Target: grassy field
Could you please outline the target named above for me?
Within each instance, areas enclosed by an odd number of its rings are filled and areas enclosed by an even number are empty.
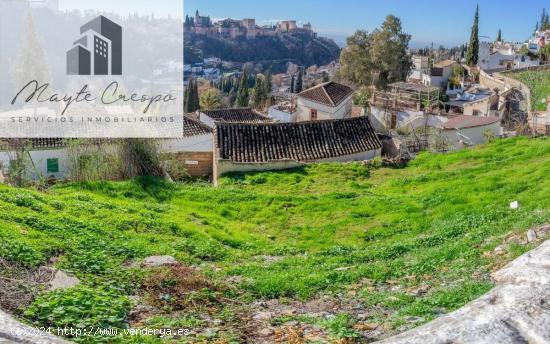
[[[259,335],[249,326],[257,320],[258,300],[277,299],[277,306],[302,305],[305,310],[316,300],[339,300],[332,314],[272,311],[273,315],[264,323],[276,329],[272,336],[294,336],[307,343],[308,337],[294,328],[307,325],[323,340],[367,341],[415,326],[461,306],[492,288],[489,273],[533,246],[522,242],[526,229],[547,222],[550,217],[550,177],[550,139],[513,138],[446,155],[423,154],[404,169],[357,164],[321,164],[291,171],[235,175],[223,178],[219,189],[207,184],[170,185],[150,179],[111,183],[103,182],[56,186],[44,192],[0,186],[0,257],[17,268],[32,271],[42,265],[53,265],[73,273],[83,281],[75,288],[52,292],[35,291],[38,296],[29,304],[23,304],[13,311],[29,322],[40,326],[109,327],[183,327],[195,329],[192,335],[184,337],[79,337],[80,342],[177,342],[196,341],[241,342]],[[149,255],[173,255],[182,265],[158,269],[140,269],[139,262]],[[519,200],[519,210],[508,209],[510,201]],[[493,250],[504,243],[501,255]]]
[[[542,70],[540,71],[526,71],[514,73],[506,73],[507,76],[518,80],[528,86],[531,91],[532,98],[531,100],[532,104],[531,105],[533,109],[536,109],[536,111],[547,111],[547,104],[546,100],[550,95],[550,70]]]

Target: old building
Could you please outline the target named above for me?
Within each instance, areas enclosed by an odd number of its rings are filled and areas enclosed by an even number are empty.
[[[199,120],[208,126],[213,128],[217,122],[222,123],[269,123],[273,120],[261,114],[250,108],[237,108],[235,109],[227,109],[205,110],[198,111],[198,116]]]
[[[475,85],[465,90],[461,89],[454,93],[448,94],[450,100],[444,103],[446,110],[450,113],[460,114],[472,116],[493,116],[497,115],[497,111],[499,108],[499,96],[495,91]]]
[[[450,146],[454,149],[459,149],[468,146],[472,146],[484,143],[491,137],[499,137],[502,133],[502,129],[499,118],[490,116],[486,117],[480,117],[464,115],[459,115],[444,123],[442,127],[442,133]]]
[[[368,160],[380,155],[381,144],[368,117],[360,117],[344,119],[308,122],[288,123],[266,123],[252,124],[230,123],[217,123],[214,133],[214,182],[220,176],[226,173],[233,172],[276,170],[298,167],[308,163],[318,162],[345,161],[357,161]]]
[[[519,51],[525,44],[520,44],[501,42],[481,42],[479,48],[478,66],[483,70],[491,72],[510,70],[527,67],[536,66],[540,64],[539,59],[522,53]]]
[[[449,80],[452,75],[454,67],[458,65],[457,61],[449,60],[445,60],[434,64],[428,73],[423,73],[422,78],[422,84],[428,86],[432,86],[439,87],[443,89],[447,88]]]
[[[306,90],[297,95],[297,111],[292,115],[295,116],[294,121],[309,121],[333,119],[341,119],[351,117],[353,89],[345,85],[330,81]]]
[[[160,141],[160,149],[163,154],[163,159],[174,159],[180,162],[184,167],[189,175],[195,177],[206,177],[212,175],[213,157],[213,130],[205,124],[193,119],[188,116],[184,116],[184,120],[183,137],[175,139],[168,139]]]

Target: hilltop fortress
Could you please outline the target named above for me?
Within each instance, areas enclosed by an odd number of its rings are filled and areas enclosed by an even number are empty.
[[[255,19],[248,19],[237,20],[228,18],[213,23],[209,16],[200,16],[198,9],[194,17],[186,17],[185,24],[185,29],[196,34],[234,39],[240,37],[245,37],[248,39],[254,39],[260,36],[274,36],[287,34],[300,33],[308,35],[314,38],[318,35],[313,31],[310,23],[305,24],[300,28],[297,24],[296,20],[287,20],[278,22],[276,26],[260,26],[256,25]]]

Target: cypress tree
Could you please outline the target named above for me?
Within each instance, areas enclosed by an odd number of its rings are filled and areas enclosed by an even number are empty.
[[[249,104],[249,98],[248,79],[248,75],[246,70],[244,70],[240,80],[236,98],[235,103],[235,107],[247,107]]]
[[[193,98],[192,96],[193,101],[193,105],[192,103],[193,108],[192,112],[199,110],[200,108],[200,104],[198,87],[198,83],[196,80],[194,83]]]
[[[502,36],[501,29],[499,29],[496,40],[498,42],[502,42]]]
[[[466,58],[466,62],[469,66],[473,66],[477,65],[479,54],[479,26],[478,28],[479,22],[479,6],[478,4],[476,11],[473,24]]]
[[[295,90],[295,77],[293,74],[292,76],[290,88],[290,93],[296,93],[294,92]]]
[[[300,71],[298,74],[298,75],[295,86],[295,93],[299,93],[302,92],[303,88],[303,72],[301,69]]]
[[[547,18],[546,10],[544,7],[541,16],[541,18],[539,22],[539,29],[540,31],[544,30],[544,28]]]
[[[192,83],[192,79],[190,79],[189,82],[188,86],[185,88],[184,97],[184,111],[185,113],[189,113],[192,111],[189,111],[190,107],[190,87]]]

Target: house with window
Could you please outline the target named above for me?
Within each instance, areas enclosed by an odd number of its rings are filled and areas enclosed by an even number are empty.
[[[30,163],[31,167],[28,171],[29,178],[34,179],[38,179],[39,177],[63,179],[68,172],[68,155],[65,140],[56,138],[38,138],[34,139],[29,139],[19,145],[25,144],[24,154],[27,155],[23,158]],[[4,175],[8,175],[11,168],[16,161],[18,149],[15,147],[14,140],[3,140],[0,144],[0,166]]]
[[[212,128],[214,127],[216,123],[267,123],[272,122],[272,119],[261,114],[250,108],[238,108],[234,109],[226,109],[204,110],[197,111],[198,119],[203,123]]]
[[[190,176],[203,177],[212,175],[213,157],[213,137],[212,128],[188,116],[184,116],[183,133],[182,137],[170,139],[160,139],[159,144],[159,149],[164,160],[174,159],[180,162]],[[71,139],[51,138],[38,138],[34,139],[27,139],[18,146],[25,145],[25,150],[29,178],[33,179],[44,178],[53,178],[61,180],[69,176],[71,165],[71,155],[68,148]],[[11,167],[16,160],[18,150],[14,144],[14,140],[0,141],[0,165],[3,175],[8,175]],[[94,139],[93,143],[113,145],[108,139]],[[85,144],[90,141],[84,140]]]
[[[293,121],[297,122],[306,121],[327,120],[342,119],[351,117],[352,113],[352,98],[354,90],[345,85],[330,81],[303,91],[297,95],[297,100],[296,111],[293,115]]]
[[[214,132],[214,165],[213,176],[215,184],[218,177],[226,173],[235,172],[278,170],[297,167],[316,162],[338,162],[370,160],[381,154],[382,145],[368,117],[361,117],[331,120],[285,123],[217,123]]]

